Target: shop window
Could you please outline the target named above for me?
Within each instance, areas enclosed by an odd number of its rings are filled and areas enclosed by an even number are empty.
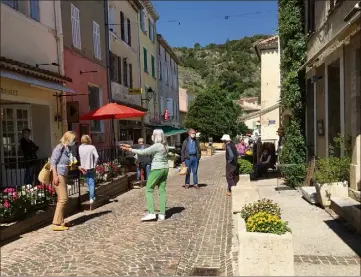
[[[1,162],[8,163],[14,163],[13,166],[17,166],[15,163],[22,160],[22,154],[20,150],[19,142],[22,136],[22,130],[25,128],[31,128],[31,118],[30,111],[28,106],[2,106],[1,111],[1,127],[2,149],[3,153],[1,153],[4,160]]]
[[[99,87],[92,86],[88,86],[89,104],[89,110],[91,111],[99,108],[102,104],[101,101],[102,103],[101,93]],[[90,123],[91,128],[90,128],[92,133],[100,133],[104,131],[104,122],[99,120],[95,120]]]

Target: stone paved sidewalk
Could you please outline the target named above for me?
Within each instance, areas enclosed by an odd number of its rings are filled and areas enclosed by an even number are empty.
[[[282,209],[282,216],[284,220],[288,221],[293,233],[295,261],[295,274],[299,276],[360,276],[361,264],[360,266],[361,244],[361,236],[350,231],[343,225],[339,222],[335,220],[324,210],[307,202],[302,198],[302,194],[296,190],[277,190],[277,179],[269,179],[267,180],[260,180],[256,183],[259,188],[261,198],[268,198],[272,199],[279,204]]]
[[[70,218],[72,226],[68,231],[56,233],[51,231],[49,226],[25,235],[20,239],[1,247],[1,275],[65,276],[97,276],[101,275],[114,276],[156,276],[204,274],[205,268],[207,274],[218,275],[232,275],[232,270],[230,257],[231,245],[231,200],[225,196],[224,159],[222,153],[202,160],[199,169],[200,182],[202,186],[200,190],[182,188],[184,179],[173,172],[168,179],[167,190],[167,205],[170,218],[162,222],[141,223],[140,218],[145,213],[144,189],[133,190],[120,196],[111,203],[107,205],[90,212],[78,214]]]

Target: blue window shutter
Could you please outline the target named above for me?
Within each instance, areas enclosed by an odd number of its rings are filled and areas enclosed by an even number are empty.
[[[30,14],[31,18],[32,18],[37,21],[40,21],[40,13],[39,4],[39,0],[30,0]]]

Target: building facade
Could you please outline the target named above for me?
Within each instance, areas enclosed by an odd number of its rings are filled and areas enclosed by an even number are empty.
[[[360,182],[361,176],[361,157],[360,153],[361,143],[361,94],[360,76],[361,60],[361,38],[360,1],[314,1],[308,0],[306,4],[306,31],[308,35],[307,50],[307,62],[301,67],[306,69],[307,98],[306,123],[306,129],[308,152],[309,156],[327,157],[330,153],[329,148],[337,134],[351,138],[348,147],[352,154],[352,162],[350,166],[350,189],[360,192],[361,186]],[[334,155],[344,155],[344,148],[338,151]]]
[[[258,97],[243,97],[238,100],[237,103],[242,109],[243,115],[241,116],[246,116],[252,113],[258,112],[261,111],[261,105],[259,105],[258,101]],[[249,130],[253,130],[257,129],[258,124],[260,124],[260,117],[259,115],[252,118],[248,119],[244,121],[244,123],[247,127]]]
[[[14,176],[22,175],[24,170],[19,163],[24,158],[20,150],[19,143],[23,128],[30,128],[32,132],[32,140],[40,147],[37,158],[45,158],[49,156],[53,147],[58,143],[64,130],[62,122],[67,118],[62,109],[62,95],[75,92],[64,86],[65,82],[71,83],[72,79],[64,76],[62,51],[61,18],[60,1],[1,1],[1,56],[0,60],[1,76],[1,114],[0,135],[2,139],[1,144],[1,176],[0,181],[1,185],[23,185],[15,182],[8,184],[3,180],[16,180],[22,183],[23,179]]]
[[[110,132],[110,121],[106,120],[96,121],[79,121],[79,116],[104,105],[109,101],[106,64],[105,21],[104,9],[107,8],[104,1],[61,1],[62,23],[64,38],[64,62],[65,74],[72,78],[73,82],[67,85],[78,93],[76,97],[67,97],[67,115],[68,128],[79,133],[79,135],[86,134],[91,135],[94,144],[98,146],[106,146],[111,143]]]
[[[156,112],[160,114],[161,124],[163,125],[175,127],[180,127],[179,100],[178,68],[180,62],[173,50],[162,36],[159,33],[157,36],[157,44],[158,58],[157,62],[158,66],[158,89],[159,95],[157,101],[159,104],[159,110]],[[179,134],[171,140],[179,141]]]
[[[140,10],[144,8],[138,0],[130,1],[108,1],[108,18],[110,49],[110,72],[112,101],[124,105],[140,110],[145,110],[142,108],[141,79],[140,54],[139,29],[139,18]],[[136,142],[138,138],[142,136],[141,127],[142,129],[141,118],[129,120],[117,120],[115,125],[116,139],[119,141],[131,141]]]
[[[280,58],[278,48],[278,36],[275,36],[261,41],[256,44],[255,47],[257,54],[261,62],[261,103],[260,124],[260,130],[262,141],[276,142],[278,139],[277,131],[280,125],[280,111],[279,107],[280,93]]]
[[[191,103],[195,97],[195,95],[193,92],[183,88],[179,88],[179,118],[181,127],[185,128],[184,127],[183,123],[185,119],[189,109],[189,107]],[[180,139],[182,142],[187,136],[187,134],[181,134]]]
[[[139,15],[139,31],[140,53],[141,75],[142,101],[143,107],[147,109],[147,114],[144,119],[144,123],[148,126],[146,133],[143,133],[147,141],[149,141],[152,131],[151,125],[160,125],[159,104],[157,100],[159,98],[159,94],[157,82],[157,65],[156,24],[159,17],[151,1],[141,0],[142,8]]]

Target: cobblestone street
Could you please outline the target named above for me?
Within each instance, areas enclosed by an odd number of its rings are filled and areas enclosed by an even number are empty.
[[[31,275],[74,276],[78,275],[145,276],[183,275],[202,274],[203,268],[208,268],[207,274],[228,276],[232,274],[232,263],[230,255],[232,227],[231,218],[231,199],[226,197],[225,193],[224,176],[224,157],[222,153],[212,157],[201,160],[199,171],[201,190],[182,188],[184,178],[172,173],[168,180],[167,189],[167,212],[169,217],[166,221],[141,223],[140,218],[145,212],[144,189],[130,191],[120,196],[111,203],[90,212],[78,214],[68,219],[73,226],[67,231],[58,233],[51,231],[49,226],[27,234],[1,248],[1,275]]]

